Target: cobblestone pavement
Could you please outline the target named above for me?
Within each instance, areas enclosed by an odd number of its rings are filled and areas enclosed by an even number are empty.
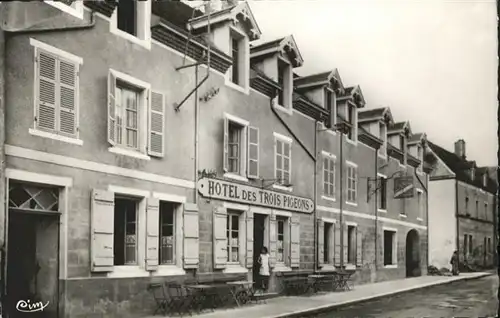
[[[378,300],[370,301],[347,307],[335,309],[328,313],[308,317],[323,318],[354,318],[361,317],[365,318],[380,317],[388,318],[433,317],[472,317],[496,317],[497,305],[498,276],[493,275],[484,278],[473,280],[455,282],[450,284],[432,287],[385,298]]]

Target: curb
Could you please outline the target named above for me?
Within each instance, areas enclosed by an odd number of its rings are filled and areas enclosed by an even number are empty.
[[[294,312],[283,314],[263,317],[266,318],[283,318],[302,317],[306,317],[322,313],[327,312],[333,309],[344,307],[364,302],[369,301],[377,300],[384,297],[402,294],[409,292],[436,286],[441,285],[445,285],[453,283],[471,280],[478,279],[493,275],[495,274],[487,272],[476,276],[468,277],[464,277],[460,279],[451,280],[440,282],[433,282],[422,285],[418,287],[412,287],[408,288],[385,293],[341,302],[327,305],[320,306],[315,308],[300,310]]]

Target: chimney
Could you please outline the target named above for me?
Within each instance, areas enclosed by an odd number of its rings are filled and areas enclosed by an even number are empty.
[[[222,9],[222,1],[224,0],[206,0],[204,6],[204,14],[213,13]]]
[[[461,158],[464,159],[466,158],[466,148],[465,142],[463,139],[459,139],[459,140],[455,142],[455,154]]]

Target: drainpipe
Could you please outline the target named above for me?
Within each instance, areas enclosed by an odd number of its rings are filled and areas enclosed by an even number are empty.
[[[195,127],[194,132],[195,136],[194,145],[194,177],[195,183],[198,179],[198,152],[199,136],[198,132],[199,126],[199,112],[198,89],[196,89],[194,93],[194,113]],[[198,192],[195,187],[193,197],[193,203],[196,204],[198,203]],[[199,67],[197,64],[195,67],[195,82],[198,83],[198,73]]]
[[[459,205],[458,198],[458,181],[459,180],[455,179],[455,206],[456,226],[456,250],[459,251],[459,256],[462,254],[459,250],[459,242],[460,238],[459,227],[459,218],[458,203]],[[464,245],[464,253],[466,248]]]
[[[340,191],[340,197],[339,208],[340,212],[339,216],[340,228],[340,234],[341,253],[340,258],[341,262],[341,269],[344,265],[344,235],[343,212],[343,193],[344,189],[343,176],[343,151],[344,135],[343,131],[340,131]]]
[[[375,172],[375,190],[374,197],[375,205],[374,203],[375,209],[375,240],[374,238],[375,246],[375,269],[379,268],[378,267],[378,152],[380,148],[379,146],[375,151],[375,158],[374,162]]]
[[[429,234],[429,197],[428,193],[429,181],[429,175],[427,175],[426,178],[426,222],[427,232],[426,230],[427,244],[426,263],[427,268],[430,264],[429,263],[429,247],[430,243]]]
[[[314,163],[314,186],[313,190],[314,194],[314,203],[315,205],[313,221],[314,221],[314,242],[318,241],[317,216],[317,210],[316,208],[318,199],[317,188],[317,180],[318,168],[317,163],[318,153],[317,146],[318,124],[318,120],[316,120],[314,127],[314,154],[316,159]],[[318,244],[314,244],[314,269],[315,273],[318,269],[319,248]]]

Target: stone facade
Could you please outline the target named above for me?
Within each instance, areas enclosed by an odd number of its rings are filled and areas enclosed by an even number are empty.
[[[234,276],[254,277],[256,257],[262,245],[269,247],[273,270],[271,290],[280,291],[274,273],[301,270],[356,270],[355,280],[362,283],[401,278],[427,272],[427,172],[418,151],[425,143],[425,136],[412,133],[408,124],[395,123],[386,108],[378,116],[365,109],[365,102],[360,87],[345,87],[336,69],[320,76],[296,77],[293,71],[304,63],[292,35],[279,40],[275,46],[249,46],[261,34],[246,3],[225,10],[226,18],[212,29],[211,70],[205,67],[177,69],[203,56],[206,41],[192,42],[185,61],[183,51],[186,38],[182,17],[191,15],[190,7],[179,2],[140,2],[137,17],[145,25],[135,37],[116,28],[117,11],[112,4],[88,1],[70,6],[43,3],[2,3],[4,27],[9,32],[0,66],[5,64],[5,95],[0,92],[0,126],[5,105],[5,135],[6,170],[7,182],[0,185],[13,201],[22,200],[6,189],[15,183],[27,189],[33,184],[57,189],[58,211],[50,211],[59,222],[58,257],[48,267],[58,274],[58,291],[40,300],[51,301],[47,311],[61,317],[134,317],[151,313],[153,298],[146,287],[153,282]],[[208,179],[225,182],[235,191],[246,189],[288,199],[289,204],[240,202],[231,193],[214,198],[199,187]],[[117,126],[125,123],[115,116],[125,104],[130,112],[137,111],[137,124],[125,124],[140,137],[120,136],[132,143],[122,148]],[[134,230],[122,230],[117,219],[123,199],[134,204]],[[394,184],[399,176],[411,177],[410,196],[404,199],[394,198]],[[1,218],[17,213],[34,212],[20,205],[8,205]],[[206,81],[183,104],[179,104],[207,73]],[[133,260],[119,261],[118,242]],[[134,91],[134,102],[116,103],[123,95]],[[229,35],[238,39],[238,50],[228,47]],[[53,118],[46,115],[44,106],[62,112]],[[54,87],[52,98],[43,95],[44,85]],[[232,54],[244,54],[234,59],[239,72],[231,71]],[[311,200],[311,208],[300,208],[299,200]],[[384,231],[395,233],[388,245]],[[172,221],[163,223],[164,215],[172,215]],[[172,229],[167,236],[160,224]],[[203,30],[202,16],[195,23]],[[380,122],[389,129],[377,130]],[[276,88],[284,92],[277,98]],[[382,187],[381,176],[388,180]],[[162,212],[168,202],[168,214]],[[3,289],[12,294],[8,285]]]

